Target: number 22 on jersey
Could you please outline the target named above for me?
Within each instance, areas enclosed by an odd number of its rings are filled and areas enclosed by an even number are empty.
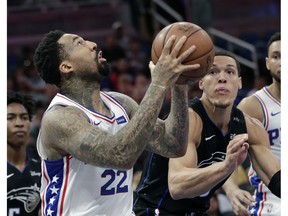
[[[128,186],[125,180],[127,179],[127,171],[122,171],[110,169],[106,169],[102,174],[101,177],[107,179],[107,181],[101,188],[101,195],[113,195],[119,193],[124,193],[128,192]]]

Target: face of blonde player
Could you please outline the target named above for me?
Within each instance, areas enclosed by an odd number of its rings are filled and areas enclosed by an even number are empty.
[[[225,108],[229,106],[232,106],[235,99],[237,95],[239,89],[243,88],[242,87],[241,77],[238,76],[238,72],[237,65],[234,59],[228,56],[215,56],[213,64],[209,71],[199,82],[199,87],[203,92],[202,99],[206,100],[215,107]]]
[[[99,61],[96,50],[97,46],[97,44],[93,42],[85,40],[81,37],[77,35],[73,34],[64,34],[58,41],[58,43],[63,44],[64,48],[68,55],[67,59],[65,59],[62,63],[60,67],[62,72],[65,72],[65,66],[67,70],[68,71],[78,72],[93,73],[98,72],[98,67]]]
[[[266,66],[274,80],[278,81],[276,82],[281,82],[281,41],[279,40],[280,41],[275,41],[272,43],[271,44],[268,51],[268,57],[266,57]]]
[[[29,116],[27,111],[23,105],[18,103],[10,103],[7,107],[7,140],[8,146],[17,147],[24,145],[28,142],[29,138],[30,125]]]

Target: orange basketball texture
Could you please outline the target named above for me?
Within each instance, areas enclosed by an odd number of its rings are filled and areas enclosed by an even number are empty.
[[[193,45],[196,45],[196,50],[189,56],[184,60],[183,64],[200,64],[200,68],[196,70],[184,72],[180,75],[179,80],[195,79],[203,77],[207,73],[209,68],[212,66],[213,60],[215,54],[214,45],[210,37],[207,32],[197,25],[189,22],[177,22],[169,25],[163,28],[156,36],[153,42],[151,52],[151,59],[154,64],[156,64],[161,55],[164,46],[168,40],[172,35],[176,35],[176,40],[174,45],[183,35],[187,36],[187,40],[179,51],[179,55]]]

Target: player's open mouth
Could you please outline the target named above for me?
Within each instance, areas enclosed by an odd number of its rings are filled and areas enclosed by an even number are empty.
[[[102,51],[99,51],[98,54],[98,59],[100,63],[105,62],[106,62],[106,59],[102,57]]]

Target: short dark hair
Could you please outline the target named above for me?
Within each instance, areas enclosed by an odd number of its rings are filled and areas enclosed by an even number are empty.
[[[226,51],[217,51],[215,54],[215,56],[227,56],[233,58],[235,60],[238,72],[239,77],[241,74],[241,67],[239,62],[234,54],[230,52]]]
[[[281,40],[281,33],[279,32],[277,32],[273,34],[270,38],[267,44],[267,54],[269,52],[269,48],[271,44],[275,41],[277,41]]]
[[[61,75],[59,70],[59,66],[61,61],[64,57],[65,53],[66,54],[63,48],[58,42],[59,39],[63,36],[64,32],[60,30],[54,30],[46,34],[36,49],[34,56],[34,63],[43,80],[47,83],[54,84],[59,87],[61,82]]]
[[[8,91],[7,94],[7,106],[12,103],[17,103],[23,105],[27,111],[27,112],[29,116],[29,120],[31,123],[32,118],[35,113],[35,107],[36,101],[31,97],[33,96],[23,94],[19,92],[12,91]]]

